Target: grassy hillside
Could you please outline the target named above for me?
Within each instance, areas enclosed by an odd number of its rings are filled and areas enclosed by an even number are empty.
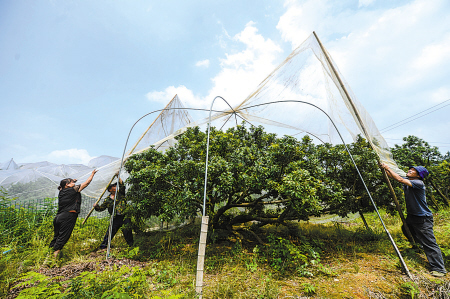
[[[426,258],[422,251],[411,248],[401,232],[399,219],[383,213],[383,218],[400,250],[414,279],[410,280],[402,271],[399,261],[376,215],[365,215],[371,229],[366,231],[359,217],[346,221],[316,221],[321,223],[291,223],[289,227],[272,226],[259,230],[256,236],[244,228],[240,233],[228,238],[210,231],[206,253],[203,298],[436,298],[450,298],[450,275],[443,278],[434,278],[428,274]],[[128,248],[119,231],[112,243],[111,259],[105,260],[105,253],[94,252],[108,224],[105,220],[90,221],[82,227],[79,222],[69,242],[63,250],[64,255],[56,264],[48,263],[49,251],[46,247],[52,236],[51,216],[22,230],[27,237],[22,240],[15,239],[3,245],[3,251],[12,250],[1,255],[0,266],[0,293],[2,298],[98,298],[195,298],[195,277],[199,231],[199,223],[193,223],[171,231],[149,231],[136,234],[136,247]],[[450,210],[435,212],[435,234],[445,256],[446,267],[450,270]]]

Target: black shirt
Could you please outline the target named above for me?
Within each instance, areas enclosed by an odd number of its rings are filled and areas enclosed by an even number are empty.
[[[81,203],[81,193],[79,192],[80,186],[81,185],[76,185],[76,186],[60,190],[58,198],[58,214],[64,212],[75,211],[76,213],[80,213]]]

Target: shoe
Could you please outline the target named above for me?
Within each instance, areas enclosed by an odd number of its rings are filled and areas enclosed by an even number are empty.
[[[429,273],[433,276],[437,277],[441,277],[445,276],[446,273],[444,273],[436,271],[432,271]]]

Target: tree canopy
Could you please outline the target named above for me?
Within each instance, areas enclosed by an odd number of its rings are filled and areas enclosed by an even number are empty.
[[[334,213],[345,217],[348,213],[373,211],[373,207],[358,175],[343,145],[333,146],[329,144],[315,145],[307,135],[301,140],[288,136],[279,137],[264,131],[262,127],[248,127],[244,125],[229,129],[225,132],[212,128],[210,135],[210,146],[207,188],[206,211],[213,229],[233,230],[241,224],[251,222],[258,227],[272,223],[284,224],[288,220],[307,220],[312,216],[319,216],[325,213]],[[130,175],[127,181],[130,185],[127,196],[132,203],[130,213],[142,220],[153,215],[167,221],[176,217],[193,217],[203,210],[203,199],[207,135],[198,128],[190,128],[182,135],[177,138],[177,144],[163,153],[153,149],[132,157],[127,162],[125,166]],[[388,189],[382,181],[382,175],[376,164],[375,154],[363,138],[348,146],[373,196],[379,206],[393,210]],[[401,193],[401,189],[397,187],[396,192]]]

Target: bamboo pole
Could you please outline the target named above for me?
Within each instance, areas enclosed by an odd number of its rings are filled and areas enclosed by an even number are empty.
[[[205,255],[208,226],[209,216],[202,216],[201,221],[201,229],[199,245],[198,252],[197,268],[196,279],[196,292],[199,297],[197,298],[201,299],[202,297],[203,284],[204,266]]]
[[[98,199],[94,204],[94,205],[98,204],[98,203],[101,199],[107,190],[108,187],[112,182],[117,175],[118,174],[114,174],[110,181],[109,182],[106,186],[104,190],[101,195],[100,195]],[[90,216],[94,210],[94,207],[92,207],[90,211],[83,221],[82,224],[82,225],[86,223],[87,220]]]
[[[177,94],[176,94],[160,113],[141,136],[130,151],[129,150],[130,155],[136,148],[141,141],[150,129],[154,124],[159,117],[167,108],[177,96]],[[96,204],[99,202],[106,191],[108,186],[112,183],[113,179],[118,175],[116,174],[114,174],[114,175],[106,186],[104,190],[98,199],[95,204]],[[83,222],[82,221],[82,225],[85,223],[90,216],[94,209],[94,207],[93,207],[85,218]]]
[[[313,33],[319,44],[334,74],[338,80],[340,85],[346,96],[351,106],[354,113],[358,120],[362,130],[373,150],[375,150],[375,147],[360,116],[358,111],[349,95],[347,90],[340,77],[334,67],[326,51],[318,37],[314,31]],[[386,172],[380,165],[381,160],[377,154],[377,159],[379,167],[383,174],[383,176],[389,188],[392,197],[396,206],[397,210],[399,214],[406,232],[408,240],[413,244],[415,243],[411,233],[406,223],[406,221],[399,203],[394,190],[388,177]]]

